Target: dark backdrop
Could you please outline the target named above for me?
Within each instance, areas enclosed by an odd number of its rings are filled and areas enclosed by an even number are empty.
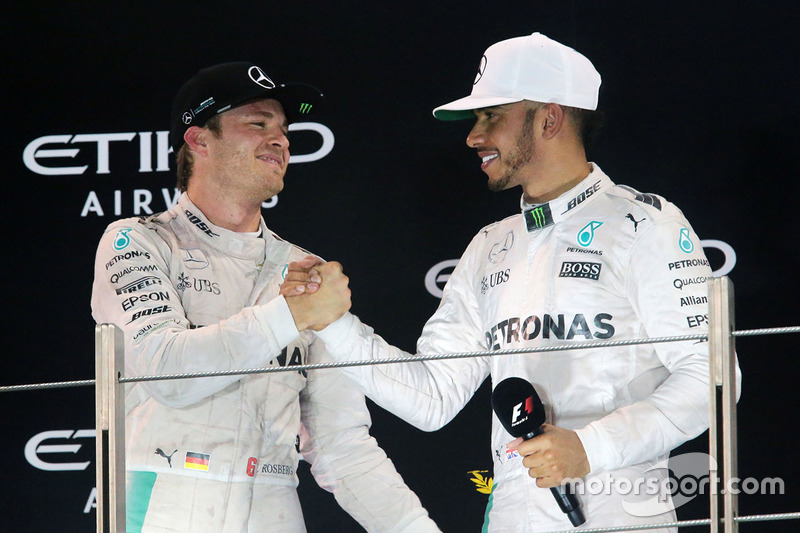
[[[4,235],[3,270],[4,301],[2,385],[93,378],[94,343],[89,301],[95,245],[104,227],[117,217],[148,213],[133,202],[151,195],[150,210],[163,211],[175,183],[159,143],[168,127],[170,101],[178,86],[200,68],[217,62],[245,59],[263,65],[272,76],[318,84],[328,96],[329,113],[318,122],[333,133],[334,147],[319,160],[291,165],[277,204],[263,211],[269,227],[287,239],[344,264],[351,279],[355,311],[387,339],[409,351],[439,299],[424,284],[435,264],[457,258],[481,226],[517,211],[519,190],[488,193],[476,156],[463,145],[469,123],[442,123],[431,118],[432,107],[468,93],[483,49],[499,40],[538,31],[577,48],[592,60],[603,77],[601,105],[608,119],[590,154],[615,181],[662,194],[682,208],[701,238],[723,241],[735,250],[736,323],[740,329],[800,324],[797,305],[798,170],[792,151],[799,141],[798,8],[792,1],[741,2],[419,1],[404,2],[238,2],[233,5],[192,2],[43,2],[12,8],[4,19],[3,146]],[[5,431],[0,440],[4,493],[0,506],[5,531],[89,531],[93,529],[94,444],[84,431],[94,428],[92,387],[8,394],[0,396]],[[441,432],[422,433],[373,405],[373,432],[445,532],[480,531],[486,498],[470,479],[474,470],[490,476],[488,382],[465,410]],[[737,342],[745,382],[739,408],[741,477],[782,477],[786,495],[742,495],[741,514],[797,511],[798,404],[793,394],[798,372],[797,335],[746,339]],[[304,471],[300,488],[310,532],[358,529]],[[309,130],[295,132],[293,155],[328,152],[319,134]],[[679,508],[680,519],[708,516],[705,497]],[[718,248],[706,248],[713,267],[720,270],[726,258]],[[680,450],[706,450],[705,434]],[[773,531],[767,525],[742,525],[742,531]],[[86,168],[70,175],[63,167]]]

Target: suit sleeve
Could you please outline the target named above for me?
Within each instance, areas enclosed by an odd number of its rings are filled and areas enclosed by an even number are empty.
[[[125,372],[127,377],[242,369],[263,366],[299,335],[285,300],[281,296],[261,306],[248,307],[220,322],[195,329],[191,327],[181,303],[180,293],[169,277],[169,247],[154,232],[131,220],[111,224],[100,241],[96,257],[92,299],[92,313],[96,322],[114,324],[123,331],[125,350]],[[194,404],[236,382],[242,376],[228,376],[141,382],[148,392],[161,403],[173,407],[182,407]],[[113,280],[112,274],[124,268],[141,273],[138,287],[129,287]]]
[[[611,470],[638,463],[667,453],[682,443],[699,435],[709,426],[709,360],[708,341],[687,341],[652,344],[653,348],[669,375],[648,397],[623,407],[577,431],[587,453],[592,472]],[[627,289],[628,297],[642,324],[640,338],[708,334],[707,281],[712,275],[699,240],[685,219],[676,216],[661,222],[648,229],[634,245],[628,262]],[[680,304],[681,298],[698,304],[683,308]],[[692,283],[676,283],[676,279],[689,279]]]
[[[336,369],[309,370],[306,386],[300,395],[302,424],[300,452],[311,465],[311,472],[320,486],[332,493],[341,507],[370,532],[415,533],[439,533],[439,529],[430,518],[417,497],[406,485],[394,466],[369,432],[371,421],[364,397],[343,373]],[[323,342],[315,339],[311,344],[311,363],[329,362]]]
[[[464,406],[489,374],[489,362],[485,357],[474,358],[408,362],[349,367],[343,369],[375,403],[411,424],[425,431],[434,431],[446,425]],[[417,346],[418,354],[425,355],[480,351],[486,349],[478,315],[478,307],[470,287],[471,245],[456,267],[446,286],[438,309],[425,325]],[[409,354],[389,344],[355,316],[348,314],[317,334],[325,343],[329,354],[337,361],[356,361],[407,358]]]

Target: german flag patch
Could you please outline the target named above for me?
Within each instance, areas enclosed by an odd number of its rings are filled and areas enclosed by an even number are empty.
[[[208,471],[210,459],[210,455],[196,452],[187,452],[185,457],[184,468],[201,471]]]

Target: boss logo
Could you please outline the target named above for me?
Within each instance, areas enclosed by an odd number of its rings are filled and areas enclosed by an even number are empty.
[[[563,262],[559,273],[559,277],[578,278],[598,280],[601,270],[602,265],[600,263],[588,262],[576,262],[567,261]]]

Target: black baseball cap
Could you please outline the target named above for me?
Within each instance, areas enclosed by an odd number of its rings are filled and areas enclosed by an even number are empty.
[[[212,116],[256,99],[269,98],[274,99],[281,103],[287,120],[291,123],[303,118],[317,115],[321,112],[324,102],[324,96],[319,89],[307,84],[297,83],[281,83],[266,74],[263,69],[251,62],[233,62],[215,65],[201,70],[183,85],[173,100],[170,133],[170,141],[175,153],[184,144],[183,135],[190,126],[203,126]]]

